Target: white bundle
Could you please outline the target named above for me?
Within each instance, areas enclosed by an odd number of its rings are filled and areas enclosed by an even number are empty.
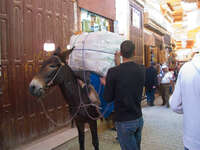
[[[70,43],[70,47],[76,47],[70,56],[69,61],[69,66],[74,70],[86,70],[95,72],[100,75],[105,76],[109,68],[113,67],[115,65],[114,60],[114,56],[115,52],[120,50],[120,45],[125,39],[124,37],[116,33],[108,32],[94,32],[90,33],[83,33],[79,35],[73,35],[71,38]]]

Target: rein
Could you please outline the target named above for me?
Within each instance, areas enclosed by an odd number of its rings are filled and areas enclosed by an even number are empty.
[[[44,105],[44,102],[41,100],[45,98],[45,96],[48,96],[46,95],[44,96],[43,96],[39,98],[38,97],[38,101],[40,104],[47,119],[55,126],[64,126],[69,124],[76,116],[79,112],[81,108],[81,102],[80,105],[76,108],[78,108],[76,112],[74,114],[70,119],[71,120],[66,121],[65,123],[59,124],[54,121],[49,115],[47,110],[46,109]],[[47,84],[46,89],[50,88],[52,86],[55,79],[59,73],[63,66],[64,67],[66,64],[62,62],[58,56],[54,56],[56,59],[57,57],[57,59],[61,65],[58,70],[54,76]],[[80,92],[80,88],[78,85],[79,89],[79,94]],[[49,92],[48,94],[50,94]]]
[[[97,118],[93,118],[89,113],[90,112],[88,112],[86,107],[92,106],[97,108],[100,109],[101,109],[100,107],[95,104],[89,103],[91,104],[84,104],[83,100],[82,99],[80,88],[79,84],[78,86],[79,97],[80,103],[78,107],[77,105],[77,110],[74,114],[69,120],[64,123],[60,124],[56,123],[49,115],[47,109],[45,107],[43,100],[47,95],[45,95],[41,97],[38,98],[38,101],[40,104],[47,119],[55,126],[64,126],[69,124],[77,115],[81,109],[82,107],[90,119],[95,120],[101,119],[100,118],[104,115],[100,114],[101,115]],[[61,65],[58,70],[54,76],[47,84],[46,89],[48,89],[52,86],[55,79],[59,73],[63,66],[64,67],[66,64],[62,62],[58,56],[53,56],[58,60]],[[48,93],[49,94],[52,92]],[[72,109],[72,106],[71,107]]]
[[[69,119],[71,120],[69,120],[64,123],[60,124],[55,122],[49,115],[46,109],[42,100],[42,98],[39,98],[38,101],[40,104],[47,119],[55,126],[61,127],[62,126],[68,125],[76,116],[78,114],[81,107],[79,105],[79,107],[72,117]]]

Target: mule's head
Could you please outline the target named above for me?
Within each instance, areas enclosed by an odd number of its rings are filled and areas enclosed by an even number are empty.
[[[45,61],[43,63],[41,67],[39,72],[34,76],[29,86],[30,93],[34,96],[40,97],[41,96],[44,94],[46,89],[51,86],[62,83],[63,75],[62,73],[65,65],[67,65],[66,63],[66,59],[72,51],[73,49],[62,52],[60,48],[57,48],[57,49],[51,57]]]

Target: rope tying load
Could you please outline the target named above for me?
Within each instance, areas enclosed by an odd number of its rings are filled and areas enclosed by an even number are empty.
[[[79,35],[73,35],[71,38],[70,42],[70,46],[75,48],[71,55],[70,56],[68,65],[74,70],[86,70],[94,72],[102,76],[106,76],[106,74],[109,68],[113,67],[115,65],[114,58],[114,54],[118,51],[120,50],[120,44],[126,39],[122,36],[116,33],[106,32],[93,32],[89,33],[83,33]]]

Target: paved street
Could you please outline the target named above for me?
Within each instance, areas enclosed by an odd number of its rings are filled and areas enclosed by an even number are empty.
[[[160,98],[157,98],[156,103],[157,106],[151,107],[146,106],[146,104],[142,104],[144,105],[143,111],[144,119],[144,127],[142,141],[142,150],[183,150],[182,137],[182,116],[174,113],[169,109],[163,106],[160,106],[161,102]],[[119,144],[115,139],[116,135],[116,131],[107,130],[105,131],[101,131],[99,135],[100,141],[100,150],[120,150],[120,148]],[[78,139],[76,138],[72,140],[57,148],[56,150],[79,150]],[[86,150],[93,150],[90,133],[88,132],[86,135]]]

